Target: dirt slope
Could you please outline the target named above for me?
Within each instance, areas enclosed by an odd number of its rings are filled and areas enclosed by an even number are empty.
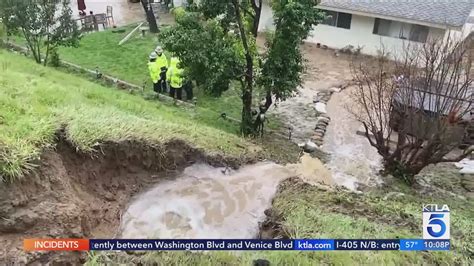
[[[43,252],[27,253],[22,252],[22,240],[26,238],[90,238],[94,237],[111,238],[116,235],[120,221],[121,212],[131,197],[163,178],[172,178],[174,173],[196,161],[204,161],[216,166],[228,165],[234,168],[240,163],[236,160],[219,156],[209,156],[181,141],[172,141],[160,146],[148,146],[137,142],[113,143],[106,143],[101,146],[98,153],[93,156],[89,154],[80,154],[60,137],[56,149],[44,153],[38,163],[40,166],[36,172],[26,177],[20,182],[10,185],[4,185],[0,187],[0,248],[0,262],[9,263],[26,263],[71,262],[75,263],[84,262],[85,253],[47,253]]]

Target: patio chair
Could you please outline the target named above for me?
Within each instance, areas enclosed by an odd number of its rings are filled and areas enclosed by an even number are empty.
[[[107,15],[104,13],[100,13],[102,14],[98,14],[94,15],[95,19],[95,23],[98,31],[98,25],[102,25],[104,30],[105,29],[106,29],[108,24],[107,19]]]
[[[111,6],[107,6],[106,13],[106,17],[109,25],[113,25],[114,26],[115,24],[113,14],[113,7]],[[110,23],[111,22],[113,23]]]
[[[92,15],[88,15],[84,17],[83,18],[81,21],[83,27],[83,31],[90,31],[94,30],[95,26],[94,20],[94,16]]]

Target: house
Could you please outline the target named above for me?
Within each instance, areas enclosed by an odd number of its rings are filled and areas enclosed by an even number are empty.
[[[474,29],[474,0],[456,0],[452,1],[444,0],[431,1],[425,0],[372,1],[366,0],[353,1],[349,0],[322,0],[318,7],[326,12],[329,18],[315,27],[307,41],[314,43],[319,43],[335,49],[340,49],[350,45],[357,47],[363,47],[362,54],[376,55],[382,46],[392,53],[400,53],[405,45],[412,44],[416,45],[425,42],[431,38],[445,38],[449,36],[465,39]],[[270,6],[265,5],[263,11],[260,27],[261,31],[274,28]]]
[[[423,83],[418,86],[414,83],[405,86],[401,85],[394,95],[390,117],[390,124],[391,128],[398,132],[401,126],[406,133],[422,138],[429,138],[433,132],[440,131],[439,126],[443,124],[441,121],[450,121],[444,128],[450,132],[444,135],[455,142],[462,140],[462,144],[467,146],[474,145],[474,112],[472,108],[474,105],[474,87],[470,87],[466,90],[462,89],[452,91],[452,87],[444,87],[435,92],[423,90]],[[453,106],[457,106],[456,111],[452,111]]]

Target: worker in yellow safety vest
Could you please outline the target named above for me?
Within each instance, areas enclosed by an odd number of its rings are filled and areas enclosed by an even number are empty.
[[[169,93],[170,97],[176,98],[175,97],[175,93],[177,99],[182,100],[182,91],[183,83],[184,79],[183,74],[184,71],[181,65],[179,58],[175,57],[171,57],[169,68],[167,72],[167,80],[170,86],[170,91]]]
[[[167,89],[166,78],[166,74],[168,67],[168,60],[166,56],[163,52],[163,50],[161,46],[157,46],[155,50],[155,52],[157,55],[156,64],[159,70],[160,70],[160,74],[159,76],[160,78],[158,82],[158,93],[162,93],[160,92],[166,93]]]
[[[158,93],[160,92],[161,87],[159,83],[160,77],[160,73],[161,71],[156,62],[157,56],[158,55],[154,52],[153,52],[149,55],[149,59],[148,66],[150,76],[153,83],[153,90]]]

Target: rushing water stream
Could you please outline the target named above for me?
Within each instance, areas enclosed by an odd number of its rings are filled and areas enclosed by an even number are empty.
[[[122,238],[250,238],[255,237],[258,231],[258,222],[264,219],[264,210],[271,206],[271,200],[276,191],[279,181],[292,175],[290,170],[282,166],[272,163],[259,163],[257,164],[243,167],[237,171],[226,172],[225,168],[215,168],[205,164],[196,164],[185,169],[183,173],[175,180],[161,183],[154,188],[138,197],[129,207],[123,217],[122,226]]]
[[[176,179],[159,183],[153,188],[135,198],[129,206],[122,218],[121,231],[121,238],[254,238],[258,232],[258,223],[264,220],[265,216],[264,211],[271,206],[271,201],[281,180],[294,176],[299,176],[304,180],[310,183],[319,182],[329,185],[333,183],[329,174],[320,161],[309,156],[303,156],[300,163],[292,165],[284,166],[269,162],[264,162],[246,166],[235,171],[222,168],[215,168],[205,164],[196,164],[185,169]]]
[[[331,171],[335,182],[350,189],[356,189],[358,182],[370,186],[381,182],[377,173],[380,168],[381,158],[376,149],[371,146],[366,138],[355,133],[362,128],[361,123],[355,120],[348,110],[350,109],[351,99],[351,87],[341,92],[333,94],[327,106],[328,113],[331,118],[331,122],[328,127],[323,145],[324,150],[331,154],[331,159],[327,165]]]

